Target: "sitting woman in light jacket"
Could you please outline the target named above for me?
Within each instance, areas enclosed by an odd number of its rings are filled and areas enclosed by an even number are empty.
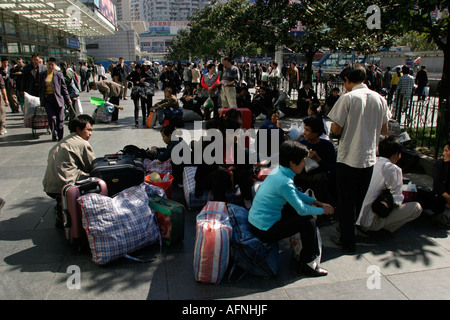
[[[396,165],[401,157],[402,145],[398,141],[393,138],[388,138],[379,142],[379,156],[375,165],[369,187],[365,197],[359,217],[356,224],[361,226],[364,231],[376,231],[384,229],[392,233],[408,222],[413,220],[420,216],[422,209],[421,205],[417,202],[413,202],[403,203],[404,197],[402,193],[403,178],[401,168]],[[386,187],[390,191],[396,206],[386,218],[381,218],[373,212],[371,206],[374,201]]]

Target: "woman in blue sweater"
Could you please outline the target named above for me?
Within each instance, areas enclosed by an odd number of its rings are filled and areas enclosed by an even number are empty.
[[[301,173],[305,167],[308,150],[297,141],[286,141],[280,147],[280,164],[263,182],[257,192],[249,212],[249,221],[252,227],[252,232],[264,242],[274,242],[291,236],[300,232],[303,247],[301,253],[297,272],[314,276],[325,276],[328,272],[319,266],[317,259],[320,253],[314,216],[324,214],[334,214],[334,209],[331,205],[323,203],[305,195],[296,188],[293,179],[295,175]]]

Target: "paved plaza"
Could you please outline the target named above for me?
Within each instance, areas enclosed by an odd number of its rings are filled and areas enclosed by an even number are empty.
[[[280,242],[281,263],[278,277],[269,281],[249,276],[236,283],[229,282],[227,278],[217,285],[200,284],[195,281],[193,270],[193,257],[195,237],[195,219],[198,211],[186,212],[185,237],[183,242],[159,250],[159,245],[147,247],[137,252],[137,256],[146,258],[157,257],[153,263],[141,263],[123,259],[101,267],[93,263],[89,252],[79,253],[73,251],[68,247],[62,231],[54,227],[55,219],[53,212],[54,201],[43,192],[42,180],[46,165],[48,152],[55,143],[45,130],[38,130],[38,139],[32,137],[31,129],[24,127],[22,114],[12,114],[9,109],[6,117],[8,133],[0,138],[0,197],[7,200],[0,217],[0,300],[190,300],[228,299],[233,300],[359,300],[389,300],[450,299],[450,239],[448,230],[435,228],[426,214],[399,229],[394,235],[378,234],[369,236],[362,234],[358,236],[357,250],[355,254],[345,254],[329,240],[330,235],[335,234],[336,225],[332,219],[320,216],[318,221],[323,241],[322,266],[329,271],[328,277],[310,278],[297,275],[288,240]],[[134,128],[133,101],[129,98],[120,102],[123,107],[117,124],[96,124],[90,142],[97,157],[119,151],[129,143],[144,148],[164,145],[159,132],[145,127]],[[81,272],[80,289],[71,289],[68,281],[71,274],[69,266],[78,266]],[[101,97],[97,90],[81,94],[82,105],[85,113],[91,114],[95,107],[89,103],[89,96]],[[174,186],[173,200],[184,203],[182,190]],[[293,119],[282,119],[283,125],[288,128]],[[154,103],[162,99],[162,92],[158,90]],[[187,124],[185,129],[192,129],[194,124]],[[69,134],[66,123],[65,134]]]

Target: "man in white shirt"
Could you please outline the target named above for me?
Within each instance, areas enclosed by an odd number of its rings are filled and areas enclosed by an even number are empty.
[[[340,137],[337,156],[336,176],[337,186],[337,204],[340,238],[332,237],[333,242],[343,247],[345,252],[354,252],[356,240],[355,229],[355,222],[359,214],[372,176],[373,168],[376,162],[376,151],[380,135],[386,135],[388,128],[388,122],[391,116],[386,100],[376,92],[369,89],[364,83],[366,76],[365,68],[357,63],[350,63],[340,74],[348,93],[341,96],[327,116],[333,121],[331,128],[333,134]]]
[[[272,90],[278,90],[279,86],[280,74],[278,67],[278,63],[274,62],[271,62],[271,71],[269,75],[269,83]]]
[[[403,204],[404,197],[402,193],[403,180],[402,169],[395,164],[401,159],[402,144],[393,138],[388,138],[380,142],[379,147],[379,157],[375,165],[369,188],[365,197],[361,211],[356,224],[361,226],[364,231],[376,231],[384,229],[392,233],[408,222],[413,220],[420,216],[422,209],[421,205],[417,202],[408,202]],[[373,212],[372,208],[372,204],[385,188],[388,188],[393,197],[394,202],[396,206],[386,218],[382,218]]]
[[[101,63],[100,62],[97,69],[98,75],[98,81],[102,80],[106,80],[107,79],[106,76],[105,68],[103,67]]]

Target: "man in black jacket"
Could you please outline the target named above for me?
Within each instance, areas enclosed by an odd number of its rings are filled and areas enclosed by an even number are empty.
[[[311,87],[311,85],[309,81],[305,81],[303,87],[299,90],[297,104],[298,114],[301,118],[308,115],[308,109],[312,104],[314,102],[318,102],[318,100],[317,96],[315,92]]]
[[[122,96],[124,100],[127,100],[127,96],[128,82],[127,78],[130,72],[130,67],[126,64],[124,63],[124,59],[125,58],[121,57],[119,59],[119,63],[114,67],[112,76],[115,83],[116,82],[123,85],[123,89]]]
[[[164,90],[168,87],[172,88],[173,95],[174,94],[178,94],[181,90],[181,80],[180,76],[177,71],[173,69],[173,63],[169,62],[168,62],[166,66],[166,70],[162,73],[159,80],[163,83],[163,90]]]
[[[25,92],[36,97],[40,97],[39,88],[39,74],[47,69],[43,65],[39,63],[40,58],[38,53],[33,53],[32,58],[32,62],[24,67],[23,70],[21,88],[22,90],[21,95]]]
[[[418,96],[418,100],[425,100],[424,89],[428,84],[428,78],[426,68],[425,66],[422,66],[420,70],[417,72],[415,82],[417,85],[417,87],[416,92]]]

